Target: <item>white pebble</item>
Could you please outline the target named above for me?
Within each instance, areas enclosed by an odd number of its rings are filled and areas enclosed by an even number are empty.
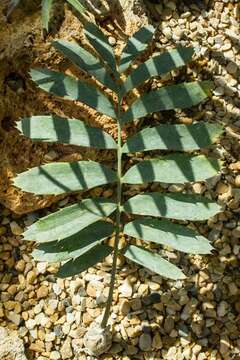
[[[49,307],[53,310],[56,310],[58,306],[59,301],[56,299],[50,299],[48,302]]]
[[[172,38],[172,31],[170,27],[165,27],[167,28],[163,28],[162,31],[166,38],[169,40]]]
[[[126,279],[119,288],[119,291],[123,297],[127,297],[127,298],[132,296],[132,291],[133,293],[132,287],[129,281],[127,280],[129,279]]]
[[[56,295],[60,295],[62,291],[60,286],[59,285],[55,283],[54,285],[53,283],[53,290]]]
[[[37,329],[33,329],[29,331],[30,335],[35,339],[39,338],[38,337]]]
[[[38,272],[44,274],[46,272],[47,266],[47,262],[38,262],[37,265]]]
[[[67,313],[66,318],[68,323],[71,324],[75,321],[75,317],[73,313]]]
[[[27,329],[31,330],[32,329],[36,326],[36,321],[34,319],[30,319],[26,321],[25,324],[27,328]]]
[[[52,351],[50,354],[50,359],[53,360],[57,360],[61,358],[61,356],[59,352],[57,351]]]
[[[72,298],[72,304],[78,306],[76,305],[80,305],[81,301],[81,297],[78,293],[76,296],[75,294]]]
[[[46,326],[47,322],[48,324],[49,318],[43,313],[41,313],[35,316],[35,320],[36,324],[43,326]]]
[[[213,92],[214,95],[216,96],[220,96],[224,95],[224,88],[222,87],[217,87]]]
[[[68,334],[70,331],[70,324],[68,323],[64,323],[64,325],[62,327],[62,331],[65,335],[69,335]]]
[[[52,333],[47,333],[45,336],[45,340],[46,342],[50,342],[54,341],[56,336],[54,332],[50,332]]]
[[[110,45],[113,46],[116,44],[116,39],[114,37],[110,36],[108,39]]]

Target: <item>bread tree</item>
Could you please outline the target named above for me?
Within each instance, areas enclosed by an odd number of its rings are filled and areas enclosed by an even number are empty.
[[[168,184],[183,184],[206,180],[216,175],[220,170],[221,164],[219,160],[201,154],[201,150],[213,144],[222,132],[222,127],[216,123],[198,122],[189,125],[164,123],[142,129],[124,143],[122,139],[122,129],[135,120],[155,112],[176,109],[183,109],[198,105],[208,97],[211,91],[212,83],[208,81],[185,82],[161,87],[140,95],[125,111],[123,106],[126,102],[131,91],[151,79],[186,65],[192,58],[194,51],[191,47],[179,47],[153,56],[129,72],[129,68],[146,48],[154,35],[154,29],[150,26],[143,27],[129,39],[122,52],[119,62],[116,61],[113,50],[101,30],[92,23],[88,23],[85,28],[85,35],[98,57],[87,51],[76,43],[62,40],[53,41],[53,46],[62,53],[79,68],[96,79],[96,86],[60,72],[41,68],[31,69],[31,78],[41,89],[64,99],[79,101],[114,120],[117,128],[117,140],[113,138],[101,129],[88,126],[80,119],[61,118],[54,115],[28,117],[21,120],[17,126],[21,133],[34,141],[56,142],[100,149],[113,149],[116,154],[116,170],[95,161],[55,162],[30,169],[18,175],[14,181],[15,185],[25,191],[39,195],[71,193],[106,185],[111,186],[116,190],[112,199],[100,197],[88,198],[55,212],[36,221],[24,234],[24,239],[35,241],[39,244],[33,252],[34,259],[62,263],[56,275],[62,278],[76,275],[101,261],[111,253],[113,258],[109,294],[100,329],[95,325],[86,336],[85,343],[91,353],[98,355],[109,347],[111,342],[107,341],[106,332],[113,294],[117,267],[117,259],[120,254],[132,261],[162,276],[175,280],[185,278],[182,270],[162,257],[157,250],[153,251],[148,248],[150,242],[169,247],[189,254],[210,254],[212,246],[206,238],[187,226],[180,224],[176,221],[203,221],[219,213],[221,209],[218,204],[206,197],[185,192],[177,193],[166,191],[142,192],[127,199],[123,196],[123,188],[133,184],[144,184],[156,182]],[[124,173],[123,168],[123,159],[128,153],[149,152],[153,156],[143,161],[138,161]],[[123,249],[119,248],[120,234],[124,234],[127,244]],[[108,237],[115,235],[114,247],[108,245]],[[107,96],[102,89],[102,85],[110,90],[113,96]],[[129,222],[124,223],[123,212],[128,215]],[[142,246],[136,245],[135,239],[142,239]],[[156,155],[155,150],[161,150],[161,155]]]

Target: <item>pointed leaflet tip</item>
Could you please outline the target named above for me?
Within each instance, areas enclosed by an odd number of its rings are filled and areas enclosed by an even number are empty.
[[[55,142],[63,144],[69,144],[79,146],[90,147],[104,149],[116,149],[117,145],[114,139],[110,135],[99,128],[96,128],[86,125],[84,121],[77,119],[69,119],[51,115],[42,115],[38,116],[33,116],[25,118],[18,122],[18,128],[23,135],[34,141]]]
[[[84,32],[89,42],[92,46],[98,53],[99,55],[111,69],[115,77],[118,78],[119,76],[118,72],[116,70],[116,62],[114,53],[112,48],[108,41],[108,39],[102,31],[94,24],[89,22],[85,25],[84,30]]]
[[[122,52],[119,66],[119,70],[120,72],[124,72],[138,56],[140,54],[146,49],[154,34],[155,28],[154,30],[153,26],[149,25],[150,26],[143,26],[128,39],[127,43]]]
[[[138,87],[140,85],[144,82],[151,79],[153,77],[160,76],[176,69],[184,66],[191,60],[194,53],[193,48],[189,47],[177,47],[177,48],[169,50],[151,57],[146,61],[142,63],[135,69],[131,72],[123,84],[122,87],[123,94],[125,94],[134,88]]]
[[[113,201],[102,198],[95,198],[91,199],[86,199],[78,203],[66,207],[42,218],[30,226],[24,235],[25,240],[32,240],[40,243],[44,243],[63,239],[76,233],[93,223],[103,218],[107,217],[115,211],[117,206]]]
[[[125,174],[123,178],[123,183],[134,184],[139,184],[153,182],[171,183],[176,184],[201,181],[214,177],[220,172],[221,166],[221,161],[202,155],[174,154],[158,157],[148,160],[144,160],[131,167]]]
[[[103,185],[117,181],[116,173],[108,167],[93,161],[80,161],[78,162],[56,162],[47,164],[37,167],[35,167],[18,175],[16,182],[15,180],[16,185],[24,191],[38,195],[54,195],[90,189],[102,185]]]
[[[56,274],[57,277],[64,278],[76,275],[86,270],[90,267],[93,266],[106,257],[112,252],[113,248],[106,245],[98,244],[96,246],[92,248],[87,252],[76,258],[65,263],[61,266],[59,270]]]
[[[196,123],[188,125],[178,124],[164,124],[149,128],[145,128],[132,137],[129,138],[122,148],[123,153],[156,150],[193,151],[208,147],[216,141],[221,135],[224,129],[222,125],[215,123],[196,122]]]
[[[79,232],[75,234],[60,241],[56,241],[48,243],[43,243],[38,245],[37,249],[34,250],[32,254],[35,260],[39,260],[43,259],[48,262],[60,262],[76,258],[86,253],[98,244],[102,243],[108,237],[113,234],[114,230],[114,225],[108,222],[102,221],[97,221]]]
[[[87,83],[87,82],[79,80],[72,76],[67,75],[61,72],[47,69],[42,69],[40,68],[31,70],[30,74],[32,78],[37,84],[41,89],[49,93],[67,100],[79,101],[88,106],[94,109],[100,113],[104,114],[115,119],[116,118],[116,114],[113,103],[104,93],[96,88],[96,86]]]
[[[49,30],[49,24],[51,13],[52,6],[53,0],[42,0],[42,24],[44,29],[48,32]]]
[[[169,278],[175,280],[179,280],[187,278],[183,273],[178,267],[164,259],[158,254],[145,249],[143,247],[132,245],[128,245],[123,251],[123,255],[132,261],[164,277]]]
[[[153,90],[148,93],[146,93],[141,96],[131,105],[127,111],[123,113],[121,120],[122,126],[128,122],[145,116],[151,113],[160,111],[178,109],[182,109],[189,108],[193,106],[197,105],[206,99],[211,93],[212,85],[213,83],[210,81],[195,81],[193,82],[188,82],[177,84],[165,86],[157,90]]]
[[[149,242],[154,242],[154,243],[169,247],[176,250],[191,254],[207,254],[211,253],[212,247],[208,239],[186,226],[180,225],[172,222],[168,220],[163,220],[148,218],[140,218],[126,224],[124,227],[123,231],[126,235]]]
[[[82,14],[86,12],[86,8],[78,1],[80,0],[66,0],[73,8],[79,12],[79,14]]]
[[[125,212],[137,215],[144,215],[148,216],[169,218],[179,220],[186,220],[199,221],[206,220],[222,211],[222,207],[215,202],[203,196],[194,194],[170,193],[161,193],[155,192],[153,193],[145,193],[136,195],[126,201],[123,206]]]

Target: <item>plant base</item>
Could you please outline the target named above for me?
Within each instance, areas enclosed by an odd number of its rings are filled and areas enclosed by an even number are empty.
[[[108,351],[112,344],[112,335],[110,331],[109,327],[103,328],[99,324],[93,323],[90,328],[85,335],[83,340],[85,348],[86,353],[93,356],[98,356]]]

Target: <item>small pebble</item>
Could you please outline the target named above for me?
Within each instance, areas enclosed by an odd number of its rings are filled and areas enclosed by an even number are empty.
[[[48,293],[48,287],[43,285],[43,286],[40,287],[37,291],[37,298],[40,299],[47,297]]]
[[[132,295],[133,290],[132,289],[132,285],[130,283],[128,279],[126,279],[119,288],[119,291],[122,296],[128,298],[130,298]]]
[[[53,283],[53,290],[56,295],[60,295],[62,291],[59,285],[55,283],[54,285]]]
[[[10,226],[11,230],[14,235],[21,235],[23,233],[23,229],[14,221],[12,221],[11,223],[10,221]]]
[[[151,350],[152,340],[151,335],[146,333],[145,333],[141,335],[139,339],[139,346],[142,351],[149,351]]]
[[[52,351],[50,354],[50,360],[57,360],[61,359],[61,356],[59,352],[57,351]]]

